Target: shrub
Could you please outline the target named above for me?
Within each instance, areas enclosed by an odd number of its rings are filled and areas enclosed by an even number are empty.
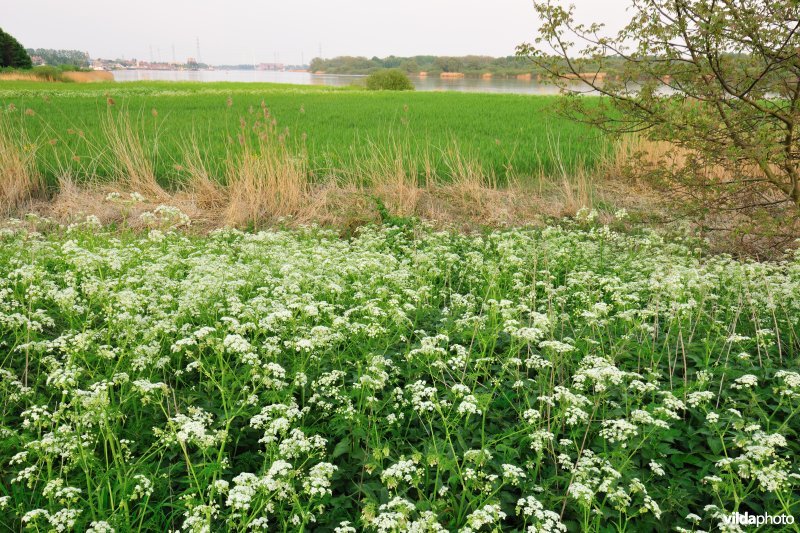
[[[376,71],[368,77],[366,81],[367,88],[370,90],[393,90],[397,91],[410,90],[414,90],[413,84],[405,73],[398,69],[389,69]]]
[[[519,54],[530,57],[547,78],[572,92],[577,79],[606,97],[593,110],[580,98],[564,99],[569,114],[614,133],[644,132],[649,140],[669,143],[678,149],[669,150],[648,173],[687,215],[703,220],[704,226],[727,226],[741,233],[757,231],[763,236],[779,236],[779,248],[800,236],[800,147],[798,140],[800,105],[798,90],[800,38],[795,30],[800,16],[800,5],[795,0],[734,2],[654,0],[634,3],[632,20],[616,36],[603,34],[601,24],[582,25],[576,22],[574,9],[549,1],[533,2],[542,23],[535,43],[519,46]],[[629,88],[640,85],[638,92]]]
[[[63,72],[60,68],[52,66],[45,65],[34,67],[31,71],[35,77],[44,81],[65,81],[63,77]]]

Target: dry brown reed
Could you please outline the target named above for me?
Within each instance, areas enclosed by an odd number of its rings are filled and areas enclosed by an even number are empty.
[[[0,81],[25,81],[48,82],[60,82],[65,81],[79,83],[106,82],[114,81],[113,73],[105,71],[76,71],[58,72],[54,70],[48,72],[38,71],[24,72],[18,71],[6,72],[0,73]]]
[[[288,217],[303,217],[309,204],[307,200],[309,190],[308,169],[308,158],[303,145],[291,141],[288,131],[278,132],[276,121],[272,118],[266,106],[262,103],[261,114],[252,125],[242,120],[238,137],[241,150],[229,153],[227,167],[227,181],[228,203],[224,217],[225,222],[232,225],[260,224]]]
[[[544,190],[557,190],[560,194],[561,216],[573,216],[582,208],[591,208],[594,202],[595,192],[595,185],[605,173],[606,161],[601,162],[596,168],[591,169],[582,161],[578,161],[569,169],[562,156],[562,152],[558,146],[559,140],[549,134],[547,148],[549,157],[555,164],[555,171],[549,175],[540,175],[539,180],[540,188],[539,193],[544,194],[541,184],[545,184]]]
[[[20,72],[4,72],[0,74],[0,81],[56,81],[52,78],[45,78],[40,75],[36,75],[32,73]]]
[[[343,185],[348,189],[360,191],[378,198],[385,205],[389,211],[400,216],[413,216],[418,208],[421,188],[420,179],[426,183],[433,180],[433,168],[430,155],[426,150],[416,151],[408,140],[403,140],[391,137],[385,142],[366,141],[364,150],[351,154],[351,159],[354,163],[351,169],[344,172]]]
[[[182,152],[183,158],[182,170],[188,174],[189,178],[182,188],[184,192],[188,194],[199,207],[210,210],[220,210],[227,204],[227,192],[222,182],[211,174],[195,136],[191,136],[184,144]]]
[[[591,207],[598,196],[611,205],[629,206],[628,199],[645,197],[641,194],[630,194],[619,180],[603,180],[601,176],[614,175],[625,163],[625,154],[634,152],[634,144],[620,145],[598,173],[585,168],[573,173],[560,158],[556,139],[551,139],[548,156],[557,162],[556,173],[502,183],[483,167],[477,156],[464,149],[454,140],[433,158],[429,146],[404,138],[359,142],[360,149],[351,153],[348,170],[336,169],[330,174],[338,177],[315,183],[310,182],[309,160],[302,141],[291,138],[286,130],[279,130],[265,105],[242,122],[223,169],[210,168],[196,137],[188,137],[177,160],[185,179],[181,188],[167,192],[159,185],[154,174],[153,147],[143,143],[141,119],[111,105],[103,127],[105,150],[103,167],[115,169],[115,181],[77,184],[65,168],[57,196],[49,202],[40,204],[40,211],[67,222],[93,213],[104,222],[115,222],[128,227],[138,227],[137,213],[163,203],[174,205],[192,217],[193,227],[210,228],[222,226],[261,227],[281,221],[286,224],[318,223],[338,227],[347,232],[361,224],[379,221],[376,198],[395,216],[414,217],[450,226],[471,227],[536,224],[549,217],[572,216],[582,207]],[[137,191],[147,199],[134,210],[105,200],[107,194],[116,191],[125,194]],[[434,160],[443,161],[446,179],[436,174]]]
[[[11,119],[0,112],[0,214],[6,215],[20,208],[28,203],[35,194],[43,190],[43,181],[36,168],[35,159],[37,148],[37,143],[29,138],[24,129],[13,123]]]
[[[158,182],[154,170],[155,147],[158,142],[158,131],[154,137],[153,145],[148,144],[144,139],[142,133],[144,126],[141,115],[132,117],[126,109],[115,110],[113,102],[109,99],[107,112],[101,124],[101,129],[107,150],[103,155],[107,167],[113,169],[114,177],[116,181],[128,189],[152,198],[159,199],[167,199],[168,195]]]
[[[112,73],[107,71],[67,71],[62,74],[62,76],[65,80],[77,83],[89,83],[115,81]]]

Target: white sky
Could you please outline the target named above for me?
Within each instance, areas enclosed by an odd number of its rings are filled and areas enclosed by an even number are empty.
[[[92,57],[150,59],[150,48],[155,60],[171,61],[173,45],[178,62],[196,54],[196,37],[200,39],[202,61],[214,64],[231,64],[278,61],[293,64],[318,56],[321,45],[323,58],[344,55],[378,56],[443,55],[513,55],[516,44],[534,39],[537,22],[531,0],[262,0],[140,0],[132,1],[104,0],[0,0],[0,27],[14,36],[27,48],[62,48],[88,51]],[[623,22],[630,0],[570,0],[576,5],[580,20],[587,22],[605,22],[616,29]]]

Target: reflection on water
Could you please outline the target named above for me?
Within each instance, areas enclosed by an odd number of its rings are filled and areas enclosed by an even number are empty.
[[[553,85],[529,80],[493,78],[489,79],[476,78],[444,79],[437,77],[418,78],[411,78],[417,90],[428,91],[453,91],[476,92],[503,93],[530,94],[559,94],[559,88]]]
[[[187,81],[210,82],[260,82],[283,83],[306,85],[346,86],[353,84],[363,84],[364,76],[358,76],[323,74],[313,74],[306,72],[244,71],[235,70],[195,71],[128,70],[112,72],[116,81]],[[415,77],[411,78],[418,91],[450,91],[523,94],[558,94],[559,89],[552,85],[527,80],[494,78],[490,79],[471,78],[451,79],[441,79],[435,76],[425,78]]]

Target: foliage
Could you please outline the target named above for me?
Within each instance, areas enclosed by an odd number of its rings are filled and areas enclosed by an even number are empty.
[[[47,81],[57,81],[64,82],[63,71],[60,67],[55,67],[47,65],[42,66],[37,66],[32,69],[32,73],[37,77]]]
[[[46,65],[33,66],[31,69],[18,69],[9,67],[0,69],[0,73],[4,73],[10,75],[10,79],[16,82],[15,76],[19,75],[22,80],[31,80],[48,82],[71,83],[70,79],[63,76],[64,72],[74,71],[77,69],[69,65],[54,66]]]
[[[375,91],[237,83],[107,83],[47,85],[19,82],[0,82],[0,110],[17,117],[32,139],[39,139],[42,145],[36,160],[43,175],[53,184],[66,171],[79,180],[96,175],[110,177],[114,171],[104,163],[109,154],[102,128],[108,106],[142,116],[137,123],[143,142],[154,147],[155,174],[163,185],[185,181],[185,143],[193,136],[202,147],[203,162],[214,177],[223,177],[226,160],[243,149],[236,139],[241,119],[250,120],[264,101],[282,131],[287,128],[291,138],[304,141],[309,161],[309,178],[314,181],[345,177],[359,169],[359,163],[374,155],[375,149],[387,151],[395,144],[403,144],[408,162],[424,178],[429,169],[436,178],[446,181],[451,174],[447,152],[454,144],[480,161],[485,171],[502,181],[516,177],[530,180],[565,169],[568,173],[581,166],[591,170],[608,151],[600,132],[550,113],[559,97],[490,94]]]
[[[74,68],[86,68],[90,66],[89,57],[89,53],[76,50],[70,50],[40,49],[27,49],[29,56],[37,56],[41,58],[47,66],[71,66]]]
[[[0,378],[0,524],[8,530],[208,530],[469,531],[606,531],[715,530],[734,512],[798,515],[800,511],[800,373],[800,256],[779,264],[738,262],[726,257],[704,257],[693,241],[667,241],[653,233],[625,234],[592,224],[595,214],[585,211],[571,224],[539,230],[508,230],[473,236],[416,228],[367,228],[349,242],[320,229],[250,233],[222,229],[207,236],[192,236],[174,230],[192,222],[176,208],[162,206],[142,217],[152,228],[146,236],[107,231],[92,218],[64,229],[40,218],[6,228],[0,237],[0,335],[4,356]],[[141,197],[112,194],[107,201],[135,204]]]
[[[369,75],[366,80],[366,85],[367,89],[372,90],[414,91],[414,86],[406,74],[402,71],[398,69],[387,69],[385,70],[380,70]]]
[[[25,69],[32,69],[32,62],[30,57],[22,45],[12,36],[0,29],[0,68],[5,67]]]
[[[399,216],[390,212],[383,201],[378,197],[376,196],[372,198],[376,205],[376,209],[379,215],[381,223],[395,228],[408,229],[412,229],[418,222],[416,218]]]
[[[599,24],[584,25],[576,22],[574,8],[564,8],[556,2],[547,0],[534,3],[542,23],[535,44],[521,46],[518,53],[531,58],[556,82],[566,86],[580,80],[596,92],[608,96],[600,107],[578,98],[569,99],[568,110],[574,116],[613,132],[645,132],[649,139],[673,143],[677,148],[652,168],[666,181],[665,193],[675,195],[692,214],[712,214],[737,211],[748,220],[777,217],[778,228],[800,215],[800,122],[800,4],[795,1],[744,0],[720,2],[712,0],[636,0],[633,5],[631,22],[615,36],[607,36]],[[608,75],[607,65],[624,63],[614,76]]]

